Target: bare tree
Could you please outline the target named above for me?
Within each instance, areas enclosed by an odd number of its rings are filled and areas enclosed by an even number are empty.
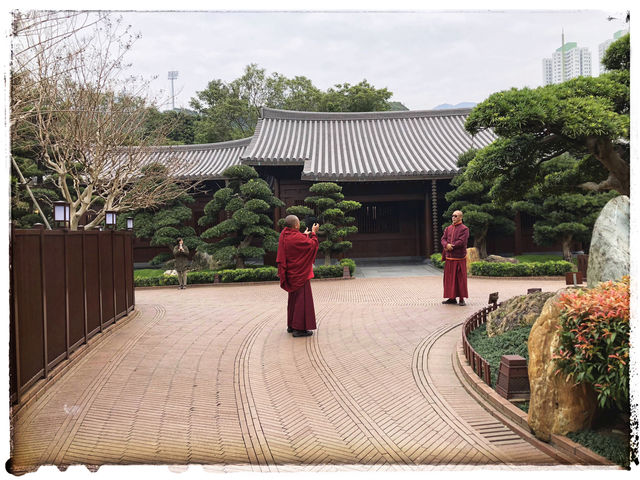
[[[70,229],[76,229],[79,221],[85,214],[93,213],[85,228],[92,228],[102,222],[106,211],[125,211],[156,206],[175,198],[189,189],[190,185],[178,181],[179,159],[164,162],[168,173],[164,181],[141,182],[142,168],[150,162],[153,150],[162,136],[162,132],[149,133],[144,125],[155,101],[148,96],[148,83],[139,78],[127,75],[128,66],[123,59],[138,36],[131,34],[131,28],[103,13],[70,14],[45,12],[36,12],[14,16],[14,53],[12,67],[12,141],[33,142],[63,199],[70,204]]]

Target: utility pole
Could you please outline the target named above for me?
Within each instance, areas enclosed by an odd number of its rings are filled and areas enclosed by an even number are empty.
[[[168,74],[168,78],[171,82],[171,94],[172,106],[172,110],[175,110],[175,105],[174,84],[174,80],[178,78],[178,71],[169,71]]]

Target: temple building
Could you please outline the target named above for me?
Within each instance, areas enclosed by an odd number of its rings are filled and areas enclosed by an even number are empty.
[[[353,258],[374,257],[428,257],[441,249],[442,216],[448,206],[443,195],[450,190],[450,181],[457,173],[456,161],[459,155],[471,148],[482,148],[493,142],[496,137],[489,131],[472,136],[463,128],[470,109],[349,113],[303,112],[263,108],[254,135],[250,138],[213,144],[158,147],[153,152],[153,160],[180,159],[182,178],[202,181],[200,192],[194,196],[192,225],[199,234],[203,229],[196,224],[213,193],[224,185],[223,170],[234,164],[252,165],[272,188],[275,194],[287,206],[274,212],[274,226],[284,214],[287,207],[302,204],[313,182],[327,181],[339,183],[346,199],[361,202],[363,207],[355,213],[358,233],[348,237],[354,246],[346,255]],[[488,238],[488,247],[492,252],[516,252],[542,250],[531,243],[531,234],[518,215],[514,237]],[[137,240],[135,246],[135,262],[144,262],[165,249],[148,247],[148,242]]]

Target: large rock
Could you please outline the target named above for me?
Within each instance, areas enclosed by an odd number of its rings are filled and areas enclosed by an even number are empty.
[[[596,220],[592,234],[587,271],[587,284],[589,288],[595,287],[600,282],[611,280],[618,280],[630,273],[630,204],[629,197],[623,195],[614,198],[607,203]]]
[[[539,317],[533,325],[528,342],[529,361],[528,371],[531,394],[528,417],[528,423],[537,438],[549,442],[551,434],[565,435],[570,432],[582,430],[590,426],[596,410],[596,395],[592,388],[584,384],[577,385],[566,381],[566,375],[557,372],[558,367],[552,357],[559,344],[558,330],[560,310],[557,302],[560,292],[547,300]]]
[[[467,250],[466,262],[467,274],[469,274],[471,270],[471,263],[481,261],[480,256],[477,248],[473,247],[471,247],[467,249]]]
[[[487,336],[492,337],[521,326],[532,325],[540,315],[546,301],[556,293],[551,292],[536,292],[530,294],[513,297],[503,302],[499,308],[488,314],[486,324]]]
[[[515,264],[519,262],[516,258],[508,257],[504,257],[496,255],[490,255],[485,258],[485,261],[495,263],[511,263]]]

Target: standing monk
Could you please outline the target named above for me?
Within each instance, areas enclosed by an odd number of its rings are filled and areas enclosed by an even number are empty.
[[[462,223],[463,215],[461,211],[458,210],[452,213],[452,224],[445,229],[441,241],[443,248],[443,252],[442,257],[445,262],[443,283],[444,285],[444,292],[443,297],[448,299],[441,303],[448,304],[456,304],[456,297],[460,297],[458,305],[462,306],[466,305],[464,298],[468,298],[467,283],[467,272],[466,265],[467,243],[469,235],[469,228]]]
[[[300,220],[294,215],[290,215],[285,218],[286,226],[280,234],[276,261],[278,266],[278,273],[281,288],[288,292],[287,322],[288,326],[287,331],[295,337],[302,337],[312,335],[311,330],[316,329],[315,313],[310,283],[310,279],[314,277],[313,268],[319,244],[317,236],[318,224],[314,222],[311,233],[307,230],[303,233],[299,232]]]

